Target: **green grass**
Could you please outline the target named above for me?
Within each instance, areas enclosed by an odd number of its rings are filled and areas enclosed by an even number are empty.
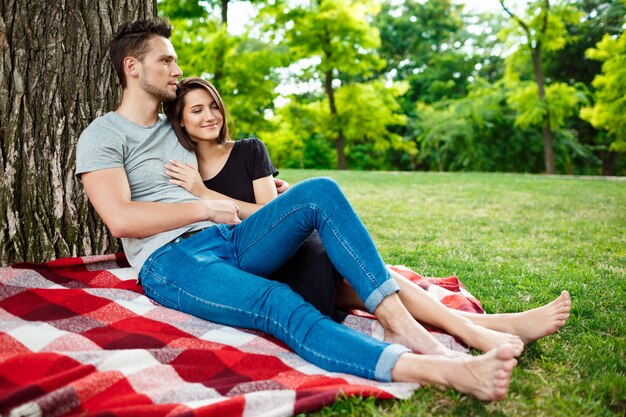
[[[453,391],[422,388],[409,400],[384,401],[356,398],[343,399],[309,416],[438,416],[442,415],[551,416],[626,415],[626,181],[505,174],[461,174],[315,171],[283,170],[281,177],[293,184],[310,176],[327,175],[339,182],[372,234],[386,262],[393,264],[404,264],[425,275],[436,276],[457,275],[469,290],[482,301],[487,312],[513,312],[539,306],[555,298],[563,288],[572,294],[573,306],[571,318],[560,332],[528,346],[514,371],[508,398],[500,403],[484,403]]]

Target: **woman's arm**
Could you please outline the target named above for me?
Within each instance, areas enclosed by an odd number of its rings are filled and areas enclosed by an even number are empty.
[[[250,203],[235,199],[221,193],[209,189],[205,186],[199,173],[195,166],[171,160],[170,163],[165,165],[165,173],[171,178],[170,182],[184,188],[196,196],[206,200],[228,200],[234,202],[239,208],[239,217],[243,219],[249,216],[275,197],[277,193],[273,178],[270,176],[253,181],[254,192],[257,203]]]
[[[268,176],[257,179],[252,182],[253,189],[256,203],[260,206],[266,204],[272,200],[277,197],[278,194],[274,179],[272,176]]]

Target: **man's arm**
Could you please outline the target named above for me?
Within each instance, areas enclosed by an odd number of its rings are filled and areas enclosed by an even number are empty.
[[[115,237],[136,238],[146,237],[204,220],[211,220],[217,223],[232,224],[240,223],[237,205],[230,201],[218,200],[200,200],[192,202],[176,203],[138,202],[131,200],[131,194],[126,173],[122,167],[87,172],[81,175],[84,188],[91,203],[111,232]]]

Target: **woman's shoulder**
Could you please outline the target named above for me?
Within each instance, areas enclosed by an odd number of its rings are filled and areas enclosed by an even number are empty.
[[[233,150],[237,149],[238,152],[242,152],[247,154],[260,155],[268,154],[267,148],[261,140],[255,137],[251,137],[249,138],[245,138],[235,141]]]
[[[248,137],[250,138],[245,138],[239,139],[234,142],[234,146],[243,147],[266,147],[263,143],[259,138],[255,137]]]

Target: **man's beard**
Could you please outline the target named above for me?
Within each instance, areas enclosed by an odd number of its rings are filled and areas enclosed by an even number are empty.
[[[144,91],[156,98],[160,101],[171,101],[176,99],[176,90],[171,90],[159,88],[152,84],[144,78],[142,88],[143,86]]]

